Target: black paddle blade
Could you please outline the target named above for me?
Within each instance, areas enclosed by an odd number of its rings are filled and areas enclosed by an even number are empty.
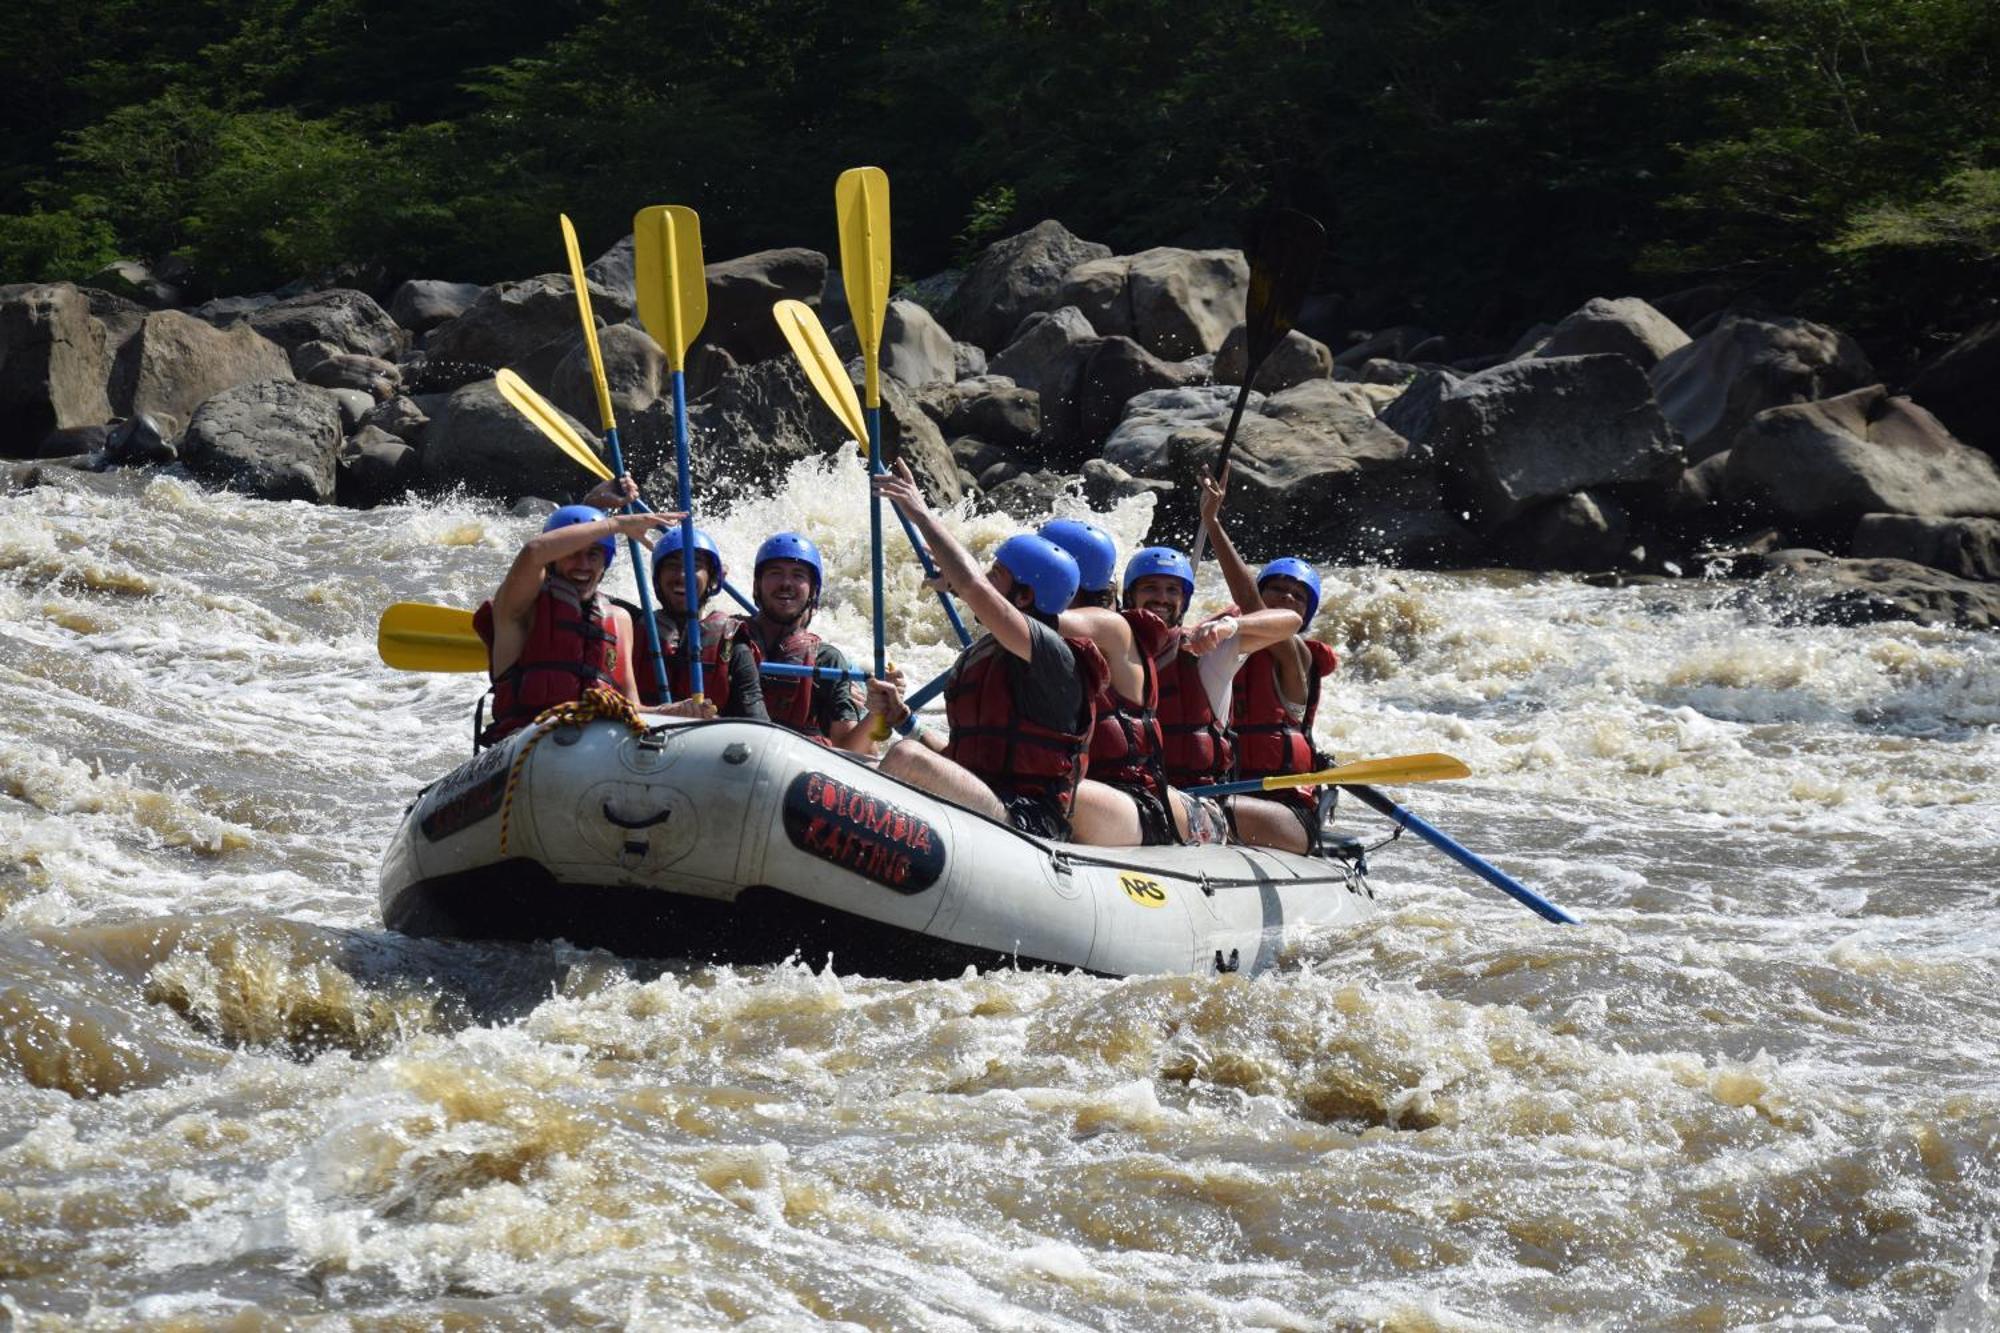
[[[1256,231],[1249,256],[1250,278],[1246,315],[1247,384],[1294,323],[1318,264],[1326,240],[1323,225],[1302,212],[1286,209],[1268,217]]]

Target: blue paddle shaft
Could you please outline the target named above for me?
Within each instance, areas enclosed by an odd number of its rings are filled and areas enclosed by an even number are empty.
[[[653,614],[649,566],[637,539],[627,538],[627,545],[633,564],[645,625],[647,641],[657,686],[663,702],[671,702],[663,652],[658,635],[658,628]],[[618,432],[614,424],[606,429],[606,442],[610,453],[614,476],[622,476],[625,472]],[[645,506],[636,500],[621,512],[644,512]]]
[[[881,501],[874,497],[871,488],[870,501],[871,538],[872,619],[874,674],[879,679],[886,675],[886,639],[884,593],[884,569],[881,512]],[[885,471],[881,451],[880,406],[871,406],[864,412],[869,440],[869,457],[871,474]]]
[[[1400,826],[1408,829],[1495,887],[1513,897],[1547,920],[1563,924],[1579,924],[1575,917],[1466,848],[1434,826],[1395,802],[1375,788],[1363,785],[1351,785],[1344,788],[1366,804]]]
[[[1191,796],[1208,797],[1258,792],[1265,790],[1263,779],[1249,779],[1238,781],[1213,784],[1183,789],[1184,794]]]
[[[698,697],[705,694],[701,657],[700,602],[691,496],[691,476],[689,456],[684,371],[676,369],[671,372],[676,456],[678,506],[682,511],[683,600],[687,608],[685,624],[684,644],[688,659],[691,694]]]
[[[895,513],[910,545],[925,570],[927,578],[934,579],[938,578],[938,570],[930,553],[911,520],[899,510],[891,506]],[[949,594],[943,588],[936,588],[936,594],[962,647],[970,647],[971,638]],[[872,471],[886,475],[886,468],[878,462],[873,464]]]
[[[852,668],[844,669],[810,665],[770,662],[759,663],[759,670],[762,675],[795,680],[838,681],[853,683],[864,683],[868,678],[866,673]]]

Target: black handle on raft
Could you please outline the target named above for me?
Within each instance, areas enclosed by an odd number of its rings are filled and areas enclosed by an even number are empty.
[[[667,821],[673,812],[671,807],[659,811],[652,816],[636,820],[629,820],[615,813],[611,804],[607,800],[602,807],[603,817],[613,825],[629,830],[639,830],[649,828]]]

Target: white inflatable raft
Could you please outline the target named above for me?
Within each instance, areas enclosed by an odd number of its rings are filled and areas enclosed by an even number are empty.
[[[816,965],[830,955],[837,970],[898,977],[953,976],[967,966],[1057,966],[1113,975],[1263,970],[1273,964],[1286,931],[1360,921],[1375,909],[1357,852],[1317,858],[1238,847],[1111,849],[1040,841],[887,777],[864,763],[772,724],[732,720],[670,725],[641,734],[610,720],[531,727],[475,757],[423,791],[407,812],[382,865],[379,900],[386,925],[409,934],[481,939],[562,939],[632,955],[753,963],[798,956]]]

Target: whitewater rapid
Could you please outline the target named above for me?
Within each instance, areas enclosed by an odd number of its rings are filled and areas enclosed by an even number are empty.
[[[408,941],[380,928],[374,886],[381,850],[413,793],[468,753],[478,679],[393,673],[375,659],[375,618],[395,600],[475,606],[536,523],[471,499],[352,511],[218,495],[172,473],[52,474],[49,484],[0,494],[0,1311],[18,1327],[201,1327],[256,1316],[313,1327],[432,1326],[1456,1329],[1680,1327],[2000,1329],[1992,1270],[2000,1153],[2000,637],[1910,625],[1812,626],[1774,591],[1722,581],[1604,590],[1566,578],[1331,568],[1317,633],[1343,650],[1320,737],[1344,758],[1444,749],[1471,764],[1474,779],[1403,793],[1409,804],[1585,920],[1552,928],[1407,837],[1373,857],[1382,914],[1366,925],[1298,943],[1273,976],[1122,980],[1004,972],[909,984],[841,976],[815,957],[770,969],[701,968],[563,949]],[[860,465],[837,458],[710,523],[741,587],[760,537],[793,526],[820,540],[831,574],[818,631],[867,657],[867,522]],[[891,548],[890,655],[917,681],[950,662],[951,632],[910,559]],[[1145,498],[1096,516],[1131,550],[1151,518]],[[983,553],[1018,525],[961,515],[960,531]],[[1363,810],[1348,821],[1372,841],[1390,830]]]

